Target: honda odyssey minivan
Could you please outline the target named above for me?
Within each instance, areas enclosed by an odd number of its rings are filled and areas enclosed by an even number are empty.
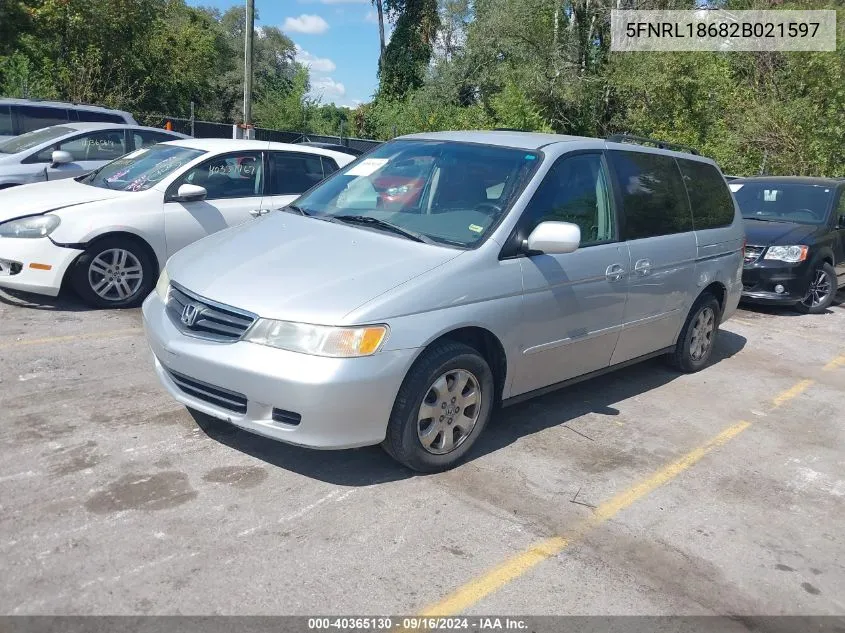
[[[742,221],[722,174],[713,161],[689,152],[620,137],[609,140],[507,131],[422,133],[394,139],[350,164],[281,210],[206,238],[173,255],[143,307],[144,324],[161,383],[184,405],[269,438],[313,448],[332,449],[381,444],[394,458],[413,469],[430,472],[450,468],[466,457],[497,407],[656,355],[666,355],[681,371],[694,372],[708,365],[719,325],[735,311],[740,298],[744,240]],[[414,195],[402,195],[378,184],[413,172]]]

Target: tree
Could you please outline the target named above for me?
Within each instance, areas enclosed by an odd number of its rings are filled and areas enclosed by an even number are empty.
[[[384,14],[383,0],[372,0],[372,4],[376,7],[379,31],[380,44],[379,67],[380,69],[386,46],[385,41]]]

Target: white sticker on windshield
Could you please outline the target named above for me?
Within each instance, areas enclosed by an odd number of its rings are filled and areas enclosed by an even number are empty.
[[[732,192],[735,192],[741,189],[744,185],[742,184],[729,184],[729,187]]]
[[[388,162],[388,159],[371,158],[367,158],[348,171],[345,175],[356,176],[369,176]]]

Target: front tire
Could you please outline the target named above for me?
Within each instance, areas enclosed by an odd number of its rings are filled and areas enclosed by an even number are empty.
[[[107,237],[93,243],[77,260],[72,272],[71,282],[73,287],[86,304],[98,308],[129,308],[139,306],[153,288],[155,283],[155,263],[147,249],[134,240],[118,237]]]
[[[829,263],[823,262],[813,273],[807,293],[802,301],[796,304],[796,309],[803,314],[817,314],[824,313],[831,305],[835,297],[837,289],[837,278],[835,270]]]
[[[475,349],[460,343],[444,341],[426,350],[410,370],[398,392],[390,419],[383,447],[394,459],[414,470],[422,472],[437,472],[449,469],[458,464],[472,447],[491,417],[495,395],[493,374],[487,362]]]
[[[708,363],[712,354],[718,329],[721,312],[719,301],[711,294],[707,293],[698,298],[691,309],[677,342],[676,347],[670,358],[672,365],[684,373],[694,373],[704,368]]]

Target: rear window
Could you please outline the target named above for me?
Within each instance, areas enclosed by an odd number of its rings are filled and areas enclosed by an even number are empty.
[[[678,159],[678,164],[684,179],[691,204],[694,229],[701,230],[728,226],[732,224],[735,214],[735,210],[732,196],[720,173],[713,165],[699,161]]]
[[[66,109],[62,108],[43,106],[19,106],[18,111],[18,117],[22,133],[27,132],[51,126],[69,122],[69,117]]]
[[[684,232],[692,230],[692,221],[686,189],[673,157],[659,154],[617,150],[607,152],[621,192],[627,239],[632,240]]]
[[[120,123],[118,124],[126,123],[125,118],[117,114],[96,111],[80,110],[76,110],[76,113],[80,122],[97,122]]]

